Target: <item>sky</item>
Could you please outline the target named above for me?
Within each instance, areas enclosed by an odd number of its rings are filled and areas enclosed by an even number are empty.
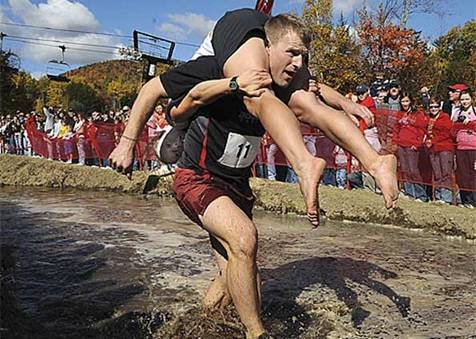
[[[10,50],[20,57],[21,68],[37,78],[46,74],[51,59],[62,60],[60,45],[65,45],[64,62],[70,65],[71,69],[103,60],[122,58],[118,48],[132,47],[132,31],[136,30],[175,41],[176,45],[173,55],[173,59],[186,60],[192,56],[194,51],[216,22],[226,11],[246,7],[254,7],[256,0],[82,0],[0,0],[0,32],[6,34],[1,45],[3,50]],[[410,19],[408,25],[418,31],[430,42],[444,34],[452,27],[476,18],[476,0],[440,0],[445,7],[444,16],[415,13]],[[357,9],[366,1],[372,9],[375,0],[334,0],[334,12],[336,19],[342,12],[348,23],[352,24]],[[304,0],[275,0],[273,14],[292,11],[301,14]],[[65,30],[41,29],[27,26],[39,26]],[[162,44],[157,51],[164,51]]]

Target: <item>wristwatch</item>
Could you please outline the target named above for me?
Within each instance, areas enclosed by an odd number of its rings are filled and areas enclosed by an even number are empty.
[[[235,77],[232,77],[229,83],[229,87],[231,91],[232,94],[234,94],[238,93],[239,89],[239,85],[237,81],[238,76],[233,76]]]

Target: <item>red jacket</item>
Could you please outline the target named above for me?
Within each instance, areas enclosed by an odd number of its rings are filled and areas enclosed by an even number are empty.
[[[365,99],[357,103],[364,106],[368,108],[373,113],[375,113],[375,110],[376,108],[374,99],[369,95],[368,95]]]
[[[423,111],[418,111],[414,113],[399,112],[397,116],[397,122],[393,134],[393,142],[398,145],[402,147],[418,147],[422,146],[424,137],[426,132],[426,128],[428,123],[428,118]]]
[[[374,99],[369,95],[363,100],[362,101],[358,101],[359,104],[366,107],[374,114],[375,114],[376,108]],[[359,130],[360,128],[361,132],[364,132],[364,130],[368,129],[368,125],[366,124],[365,120],[361,119],[359,119]]]
[[[451,130],[453,126],[453,123],[448,115],[441,111],[436,119],[430,118],[427,126],[425,143],[435,152],[449,151],[453,151],[455,143],[452,135],[451,134]]]

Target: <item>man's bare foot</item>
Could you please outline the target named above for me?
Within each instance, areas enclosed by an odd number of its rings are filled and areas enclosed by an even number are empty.
[[[326,166],[325,160],[313,157],[306,163],[301,165],[299,169],[296,172],[299,178],[299,183],[301,191],[304,197],[307,210],[307,215],[309,220],[314,227],[318,227],[320,224],[319,203],[318,188],[319,183]]]
[[[389,209],[395,207],[399,194],[397,178],[397,160],[395,156],[391,154],[387,155],[383,155],[379,156],[375,164],[369,169],[369,174],[372,175],[376,182],[376,183],[382,192],[384,199],[386,208]]]
[[[210,286],[207,291],[203,301],[203,306],[205,310],[223,309],[230,304],[231,304],[232,300],[226,286],[225,279],[219,272],[212,282]]]

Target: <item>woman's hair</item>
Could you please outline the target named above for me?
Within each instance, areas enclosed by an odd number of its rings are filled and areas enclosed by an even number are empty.
[[[301,39],[304,45],[308,48],[310,43],[310,38],[306,31],[305,27],[301,20],[295,15],[284,13],[286,14],[280,14],[272,17],[265,22],[264,28],[268,41],[273,44],[279,41],[282,37],[291,32],[296,33]]]
[[[460,99],[462,95],[467,94],[472,98],[473,98],[473,97],[470,91],[468,90],[465,90],[461,91],[460,95]]]

